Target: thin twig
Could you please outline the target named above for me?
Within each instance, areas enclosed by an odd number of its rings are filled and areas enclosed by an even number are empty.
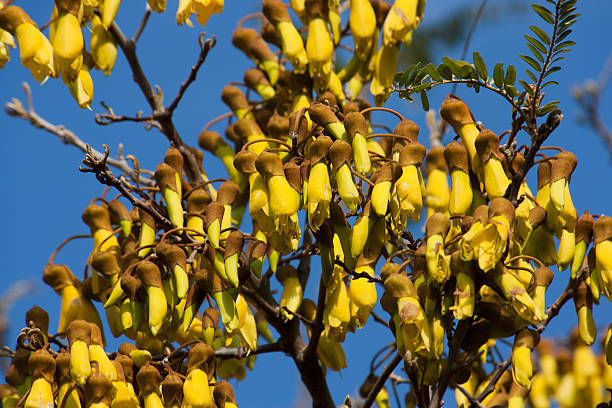
[[[361,408],[367,408],[371,407],[376,397],[384,385],[384,384],[397,366],[402,360],[402,356],[398,352],[393,358],[385,368],[368,394],[368,395]]]
[[[15,98],[5,104],[5,111],[11,116],[27,120],[35,127],[42,129],[59,137],[60,141],[65,144],[74,146],[83,152],[87,154],[87,143],[85,142],[74,133],[66,128],[62,125],[56,125],[51,123],[36,113],[33,106],[32,99],[32,94],[30,86],[24,81],[23,86],[26,96],[28,104],[27,109],[19,99]],[[140,177],[136,171],[130,167],[127,160],[107,157],[107,164],[120,170],[131,179],[137,181],[141,184],[151,186],[155,184],[153,180]],[[103,158],[104,154],[94,149],[90,150],[94,156],[98,158]]]
[[[337,265],[341,266],[346,273],[350,275],[355,279],[365,279],[371,283],[378,283],[382,284],[383,282],[381,278],[376,276],[372,276],[365,272],[356,272],[351,270],[337,257],[334,262]]]
[[[212,39],[206,39],[206,41],[203,41],[203,37],[206,33],[202,33],[199,37],[200,53],[196,62],[192,67],[189,75],[187,79],[181,85],[174,100],[172,102],[166,109],[171,113],[175,110],[187,89],[196,79],[197,73],[200,68],[205,61],[209,52],[216,44],[216,36],[212,35]]]
[[[222,347],[216,350],[215,351],[215,357],[223,359],[226,358],[231,358],[242,359],[252,355],[255,355],[267,353],[282,351],[282,349],[278,343],[268,343],[260,346],[256,349],[252,351],[246,347],[238,348]]]
[[[475,397],[468,392],[461,384],[457,384],[456,387],[465,395],[472,405],[478,408],[485,408],[485,406]]]
[[[148,3],[147,3],[145,7],[145,12],[139,25],[133,37],[132,38],[133,43],[137,43],[146,26],[150,16],[152,12],[152,10]]]

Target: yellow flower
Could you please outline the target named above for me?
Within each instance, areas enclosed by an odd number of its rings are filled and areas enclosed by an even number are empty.
[[[383,45],[378,51],[375,58],[375,66],[374,75],[369,89],[374,96],[376,105],[381,106],[386,101],[390,94],[390,90],[393,84],[394,77],[396,73],[397,63],[397,56],[399,49],[399,45]]]
[[[460,242],[460,255],[462,260],[467,261],[477,259],[479,267],[486,272],[494,268],[496,264],[500,259],[507,247],[510,230],[510,226],[514,218],[514,208],[508,200],[499,198],[492,201],[488,211],[488,219],[484,220],[483,219],[477,220],[463,236]]]
[[[450,256],[445,254],[444,247],[444,238],[447,234],[450,228],[450,222],[447,216],[442,213],[436,213],[428,217],[426,224],[426,255],[427,269],[431,278],[438,282],[445,282],[450,276]]]
[[[91,53],[95,63],[96,68],[102,70],[105,75],[110,75],[115,63],[117,55],[117,47],[113,37],[104,27],[100,19],[97,15],[94,15],[92,22],[92,30],[90,43]]]
[[[204,27],[212,14],[220,14],[223,10],[224,4],[224,0],[179,0],[179,4],[176,16],[176,20],[177,24],[181,25],[185,23],[190,26],[193,26],[189,18],[193,14],[197,12],[196,19],[200,25]]]
[[[26,13],[19,6],[9,6],[0,10],[0,27],[14,35],[19,46],[21,62],[26,68],[30,69],[33,76],[36,81],[41,82],[49,76],[56,77],[53,53],[53,48],[50,42],[42,33]]]
[[[417,13],[418,0],[396,0],[386,18],[383,27],[383,45],[386,47],[394,45],[403,42],[407,42],[411,40],[410,34],[418,24]]]
[[[349,22],[355,46],[355,52],[359,59],[366,60],[369,55],[375,39],[374,35],[376,30],[376,16],[373,8],[369,0],[351,0],[351,4]]]
[[[166,0],[147,0],[147,2],[153,11],[160,13],[164,11],[165,11],[166,5]]]
[[[15,44],[13,36],[7,31],[1,28],[0,29],[0,69],[4,67],[5,63],[10,60],[9,53],[9,47],[15,48]]]
[[[69,89],[73,97],[82,109],[90,109],[90,105],[93,100],[93,83],[87,65],[83,64],[76,79],[68,84]]]
[[[330,76],[332,69],[332,59],[334,46],[328,26],[327,22],[319,11],[310,20],[308,26],[308,35],[306,45],[306,50],[308,58],[310,76],[314,79],[317,84],[326,84]],[[315,5],[323,6],[319,0]],[[320,89],[322,86],[318,86]]]

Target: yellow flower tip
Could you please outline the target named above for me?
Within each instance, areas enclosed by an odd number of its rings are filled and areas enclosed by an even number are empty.
[[[73,60],[81,56],[83,48],[83,37],[79,21],[77,17],[69,12],[65,11],[65,12],[60,13],[55,22],[55,31],[52,43],[55,55],[59,58],[69,60]]]

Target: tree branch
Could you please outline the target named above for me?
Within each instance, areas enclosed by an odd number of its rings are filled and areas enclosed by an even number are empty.
[[[238,348],[222,347],[216,350],[215,351],[215,357],[223,359],[224,358],[231,358],[242,359],[252,355],[264,354],[267,353],[283,351],[281,347],[278,343],[268,343],[260,346],[256,349],[252,351],[246,347]]]
[[[468,399],[472,405],[478,408],[485,408],[485,406],[475,397],[468,392],[461,384],[457,384],[456,386]]]
[[[36,113],[33,106],[32,99],[32,94],[30,86],[24,81],[23,86],[28,103],[27,110],[19,99],[15,98],[5,104],[5,110],[8,115],[29,121],[34,127],[42,129],[59,137],[60,141],[65,144],[75,146],[84,153],[88,153],[87,144],[74,133],[66,128],[62,125],[56,125],[51,123]],[[135,170],[130,167],[127,161],[123,158],[116,158],[108,157],[105,162],[111,166],[116,168],[125,174],[131,179],[141,184],[148,186],[152,186],[155,184],[153,180],[141,177]],[[97,158],[103,158],[104,154],[92,148],[90,153]]]
[[[148,213],[162,226],[167,229],[172,229],[172,224],[169,219],[160,214],[153,206],[133,196],[125,187],[120,180],[116,178],[106,164],[110,150],[108,146],[104,144],[105,152],[102,158],[94,156],[93,152],[90,146],[86,144],[87,153],[85,158],[82,162],[85,167],[79,167],[80,172],[90,172],[95,174],[97,180],[102,184],[114,187],[134,206],[142,209]]]
[[[398,352],[393,358],[385,368],[368,394],[368,395],[361,408],[367,408],[371,407],[376,397],[384,385],[384,384],[397,366],[402,360],[402,356]]]
[[[135,43],[137,43],[147,24],[150,16],[152,12],[152,10],[148,3],[147,3],[145,7],[145,12],[142,19],[140,24],[131,40]]]
[[[195,81],[198,71],[202,65],[205,61],[209,52],[216,44],[216,36],[212,35],[212,39],[203,40],[205,33],[202,33],[199,37],[200,53],[196,62],[192,67],[189,75],[187,79],[181,85],[177,94],[175,98],[172,102],[166,109],[171,113],[175,110],[184,94],[189,86]]]

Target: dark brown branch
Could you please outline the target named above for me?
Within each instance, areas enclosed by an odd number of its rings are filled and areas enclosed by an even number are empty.
[[[370,391],[367,397],[362,406],[362,408],[367,408],[371,407],[376,397],[382,388],[389,377],[402,360],[402,357],[398,352],[389,363],[383,370],[383,371]]]
[[[11,116],[27,120],[35,127],[42,129],[59,137],[60,141],[65,144],[75,146],[84,153],[88,152],[86,143],[74,133],[66,128],[62,125],[56,125],[49,122],[35,112],[32,101],[32,95],[31,90],[28,84],[24,82],[23,85],[28,103],[27,109],[19,99],[14,98],[5,105],[6,112]],[[154,185],[154,181],[150,179],[140,177],[138,173],[130,167],[127,161],[123,157],[117,158],[108,157],[106,160],[107,164],[118,169],[125,174],[131,179],[137,181],[141,184],[148,186]],[[92,148],[91,152],[94,157],[101,158],[104,154]]]
[[[383,283],[382,279],[376,276],[372,276],[365,272],[356,272],[349,269],[340,259],[336,258],[334,263],[342,267],[345,272],[350,275],[355,279],[365,279],[371,283],[378,283],[382,284]]]
[[[101,104],[108,113],[96,114],[94,119],[97,124],[103,126],[112,124],[118,122],[130,121],[133,122],[142,122],[148,124],[147,131],[152,127],[156,127],[157,129],[161,130],[161,125],[157,122],[153,116],[142,116],[143,111],[140,111],[133,117],[121,115],[116,115],[113,109],[102,100]]]
[[[485,408],[485,406],[475,397],[468,392],[461,384],[457,384],[456,387],[465,395],[472,405],[478,408]]]
[[[105,152],[102,158],[95,156],[90,146],[86,144],[87,153],[85,158],[82,162],[85,167],[79,167],[80,172],[90,172],[95,174],[97,180],[101,183],[115,188],[134,206],[142,209],[151,215],[159,225],[167,229],[171,229],[172,225],[170,221],[156,210],[152,205],[141,200],[132,195],[121,182],[120,180],[115,177],[107,165],[107,161],[110,150],[108,146],[104,144]]]
[[[172,102],[166,109],[171,113],[175,110],[184,94],[189,86],[196,80],[197,73],[202,65],[205,61],[209,52],[216,44],[216,36],[212,35],[212,39],[203,40],[205,33],[202,33],[199,37],[200,53],[196,62],[192,67],[189,75],[187,79],[181,85],[177,94],[175,98]]]
[[[215,351],[215,356],[222,359],[225,358],[231,358],[242,359],[252,355],[256,355],[260,354],[283,351],[278,343],[268,343],[260,346],[256,349],[252,351],[245,347],[240,348],[236,348],[222,347],[216,350]]]
[[[110,31],[125,56],[127,60],[133,75],[133,79],[139,87],[152,110],[152,116],[157,119],[161,126],[161,131],[174,147],[178,149],[182,155],[185,161],[184,166],[187,175],[192,182],[201,183],[204,181],[200,168],[194,155],[188,147],[183,142],[176,129],[172,120],[172,112],[163,106],[161,90],[155,91],[154,90],[143,71],[136,53],[136,42],[132,39],[127,39],[117,24],[114,21],[110,27]]]
[[[482,401],[492,392],[493,392],[499,380],[505,371],[510,367],[511,363],[511,355],[502,363],[498,364],[490,379],[488,384],[476,398],[478,401]]]

